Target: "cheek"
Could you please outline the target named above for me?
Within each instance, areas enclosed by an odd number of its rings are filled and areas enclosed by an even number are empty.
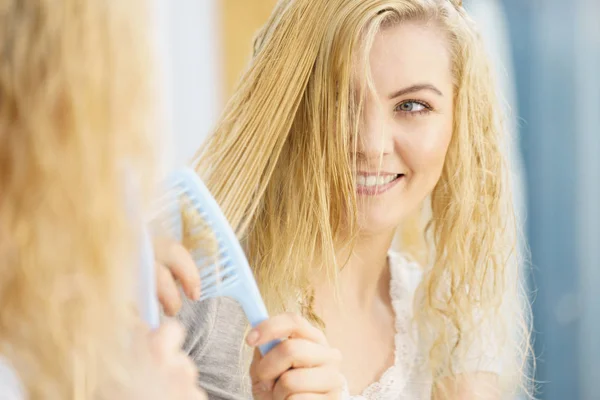
[[[430,126],[413,132],[402,140],[401,147],[402,156],[411,172],[416,175],[440,175],[452,135],[452,125],[447,123],[436,126]]]

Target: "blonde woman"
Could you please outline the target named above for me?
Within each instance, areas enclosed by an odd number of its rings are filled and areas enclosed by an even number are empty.
[[[144,0],[111,1],[97,0],[0,0],[0,399],[86,400],[91,399],[204,399],[197,385],[197,371],[181,349],[185,331],[176,324],[168,324],[151,334],[134,311],[136,296],[134,280],[139,264],[139,231],[130,227],[137,226],[130,183],[137,179],[143,195],[152,186],[154,166],[152,125],[153,107],[151,32],[148,25],[148,3]]]
[[[198,364],[202,383],[212,399],[259,399],[499,399],[511,395],[520,387],[527,389],[524,365],[529,346],[525,313],[519,310],[514,248],[516,235],[501,143],[503,130],[489,65],[476,28],[458,0],[282,0],[257,38],[253,60],[216,129],[197,157],[197,170],[217,198],[242,241],[271,314],[275,316],[245,335],[245,318],[236,303],[227,299],[184,304],[180,317],[189,329],[186,348]],[[243,367],[242,341],[253,347],[275,338],[287,339],[263,358],[256,352],[248,373]],[[162,269],[180,271],[190,266],[176,245],[157,252]],[[174,313],[182,300],[173,294]]]

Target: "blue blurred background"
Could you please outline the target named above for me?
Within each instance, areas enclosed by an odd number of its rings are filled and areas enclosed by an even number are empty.
[[[521,157],[523,189],[521,194],[524,205],[523,221],[531,256],[531,271],[527,276],[532,293],[535,335],[534,347],[538,361],[536,378],[539,383],[539,398],[548,400],[579,399],[600,399],[600,244],[600,1],[596,0],[501,0],[471,0],[466,4],[488,38],[499,37],[490,41],[490,52],[509,51],[497,58],[499,75],[505,73],[504,90],[513,110],[517,147],[515,157]]]

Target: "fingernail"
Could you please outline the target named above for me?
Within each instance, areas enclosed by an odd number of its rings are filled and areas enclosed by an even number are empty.
[[[248,345],[252,346],[256,344],[258,341],[260,336],[258,331],[254,330],[252,330],[248,335],[246,340],[247,340]]]

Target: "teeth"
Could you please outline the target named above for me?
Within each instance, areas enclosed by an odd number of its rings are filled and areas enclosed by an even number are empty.
[[[358,185],[367,187],[371,187],[385,185],[393,181],[396,177],[396,175],[378,176],[364,176],[358,175],[356,179]]]

